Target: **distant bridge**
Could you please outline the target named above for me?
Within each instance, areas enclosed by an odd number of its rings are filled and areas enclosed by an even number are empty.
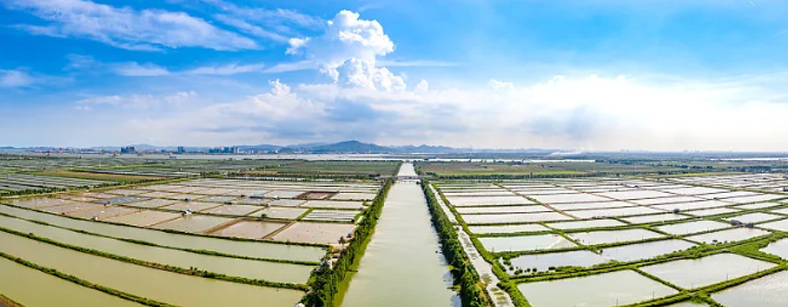
[[[422,178],[428,178],[432,177],[432,176],[406,175],[398,176],[400,175],[396,176],[381,176],[378,178],[386,179],[390,178],[394,178],[400,180],[418,180]]]

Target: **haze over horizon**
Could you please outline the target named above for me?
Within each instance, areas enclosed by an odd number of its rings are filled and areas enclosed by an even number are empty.
[[[784,90],[788,75],[788,20],[788,2],[776,0],[627,1],[623,0],[571,1],[345,1],[338,3],[278,1],[172,0],[162,1],[0,0],[0,37],[6,47],[0,49],[0,146],[85,147],[130,144],[209,146],[252,144],[288,144],[353,140],[384,145],[441,145],[465,148],[555,148],[597,151],[644,150],[786,151],[788,96]]]

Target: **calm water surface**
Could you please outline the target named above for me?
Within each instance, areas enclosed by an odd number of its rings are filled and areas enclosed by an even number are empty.
[[[451,276],[443,256],[438,253],[440,249],[436,233],[431,224],[427,204],[420,187],[414,182],[400,181],[391,188],[378,224],[358,268],[358,272],[351,276],[345,293],[340,295],[337,303],[343,307],[385,307],[416,306],[449,307],[458,305],[459,301],[454,292],[448,289],[451,284]],[[404,175],[413,174],[413,164],[403,164],[399,174]]]

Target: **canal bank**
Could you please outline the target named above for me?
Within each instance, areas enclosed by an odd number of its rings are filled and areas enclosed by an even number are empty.
[[[449,307],[460,305],[458,296],[451,290],[452,278],[445,260],[441,254],[437,235],[431,224],[428,207],[420,187],[416,180],[403,180],[394,184],[389,193],[375,231],[357,268],[357,272],[349,276],[349,281],[338,296],[335,305],[345,307],[363,307],[374,306],[389,307],[412,306]],[[406,163],[401,166],[399,175],[415,174],[412,163]]]

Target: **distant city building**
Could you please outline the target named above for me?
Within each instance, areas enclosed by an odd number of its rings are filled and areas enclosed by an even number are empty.
[[[133,154],[137,152],[136,148],[133,146],[129,146],[127,147],[123,147],[120,152],[123,154]]]
[[[238,147],[217,147],[209,150],[209,153],[229,154],[236,154],[240,153],[240,151]]]
[[[186,151],[184,147],[182,146],[178,147],[177,148],[177,153],[185,153]]]

